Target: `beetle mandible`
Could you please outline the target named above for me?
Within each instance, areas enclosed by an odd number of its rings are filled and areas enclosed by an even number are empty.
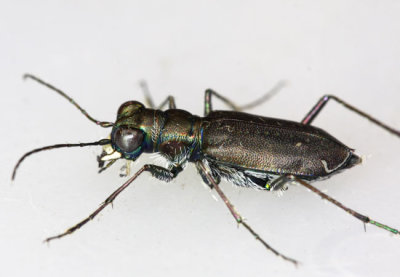
[[[142,153],[158,153],[168,161],[167,168],[149,163],[143,166],[115,191],[89,216],[63,233],[47,238],[46,242],[71,234],[91,220],[108,205],[143,172],[148,172],[154,177],[167,182],[177,177],[188,161],[194,163],[203,180],[210,188],[215,190],[223,201],[238,224],[242,225],[269,250],[278,256],[296,265],[296,260],[282,254],[272,247],[255,232],[237,211],[218,185],[223,178],[236,185],[266,190],[275,190],[284,189],[287,182],[295,182],[309,189],[363,222],[371,224],[395,234],[399,235],[400,231],[378,222],[349,208],[311,185],[310,181],[326,178],[360,163],[361,159],[353,150],[323,130],[310,125],[329,100],[333,100],[400,138],[400,132],[390,127],[333,95],[326,95],[321,98],[300,123],[286,120],[264,117],[241,112],[264,101],[266,97],[254,103],[240,107],[221,95],[210,89],[206,90],[204,117],[195,116],[185,110],[177,109],[174,98],[170,96],[156,109],[146,86],[142,83],[148,107],[137,101],[127,101],[119,107],[115,123],[96,120],[91,116],[63,91],[28,73],[23,77],[32,79],[56,92],[65,98],[85,115],[91,121],[102,127],[112,127],[110,138],[88,143],[68,144],[59,144],[38,148],[24,154],[17,163],[12,174],[13,180],[21,163],[27,156],[41,151],[66,147],[81,147],[97,145],[103,145],[103,153],[98,157],[100,172],[106,169],[119,159],[136,160]],[[219,98],[234,111],[213,111],[212,106],[212,97]],[[271,93],[280,89],[278,85]],[[169,109],[162,110],[167,104]]]

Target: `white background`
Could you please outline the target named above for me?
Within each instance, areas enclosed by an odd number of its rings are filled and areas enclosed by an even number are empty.
[[[15,182],[9,181],[13,165],[23,153],[37,147],[56,143],[93,141],[107,136],[109,131],[93,125],[64,99],[32,81],[22,82],[22,74],[30,72],[65,90],[94,117],[113,122],[118,105],[129,99],[144,101],[137,81],[146,78],[156,102],[160,102],[169,94],[175,95],[178,107],[200,115],[203,111],[204,90],[210,87],[240,104],[260,96],[282,79],[290,84],[270,101],[250,112],[299,121],[324,93],[335,94],[392,126],[400,129],[400,3],[396,1],[171,1],[18,1],[1,1],[0,18],[1,135],[0,176],[0,264],[2,276],[399,276],[400,238],[372,226],[364,232],[362,223],[299,186],[292,186],[281,198],[272,193],[236,188],[225,182],[221,186],[251,226],[279,251],[302,262],[298,269],[269,253],[242,228],[238,227],[221,201],[216,202],[191,165],[174,182],[166,184],[143,175],[97,218],[73,235],[46,245],[41,240],[64,230],[86,216],[125,180],[118,176],[122,162],[102,174],[97,174],[96,155],[100,153],[100,147],[48,151],[32,156],[23,163]],[[399,139],[334,103],[330,103],[314,124],[323,128],[367,158],[364,164],[316,185],[347,205],[384,223],[400,228]],[[154,161],[143,156],[140,163]]]

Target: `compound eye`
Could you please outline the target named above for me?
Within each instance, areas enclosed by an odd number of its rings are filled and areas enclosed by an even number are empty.
[[[144,137],[143,133],[142,131],[138,129],[134,129],[126,127],[119,127],[115,132],[113,142],[114,140],[115,145],[123,152],[129,153],[134,151],[135,150],[142,144]]]

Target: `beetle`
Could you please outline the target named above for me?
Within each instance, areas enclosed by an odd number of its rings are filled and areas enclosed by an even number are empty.
[[[21,163],[27,156],[41,151],[66,147],[81,147],[97,145],[103,146],[103,153],[98,157],[100,172],[106,169],[120,159],[131,161],[138,159],[143,153],[158,153],[167,160],[168,166],[164,167],[152,164],[147,164],[143,166],[105,200],[95,211],[82,221],[58,235],[47,238],[46,242],[63,237],[74,232],[91,220],[107,206],[143,172],[148,172],[155,178],[168,182],[177,177],[183,170],[186,163],[190,162],[194,163],[202,179],[210,188],[215,190],[223,201],[238,224],[242,225],[269,250],[285,260],[297,265],[296,260],[280,253],[272,247],[257,234],[236,210],[219,186],[222,178],[238,186],[251,187],[266,191],[285,189],[288,182],[297,182],[360,220],[365,224],[371,224],[398,235],[399,230],[378,222],[349,208],[311,185],[311,181],[327,178],[360,163],[361,159],[353,150],[325,131],[311,124],[329,100],[333,100],[400,138],[400,132],[392,128],[333,95],[324,95],[308,113],[301,122],[297,122],[254,115],[239,111],[262,102],[239,107],[225,97],[210,89],[206,90],[204,116],[200,117],[176,108],[174,97],[170,96],[161,104],[159,108],[155,108],[146,85],[142,83],[148,107],[137,101],[127,101],[119,107],[116,122],[99,121],[93,118],[70,97],[64,92],[33,75],[27,74],[23,77],[31,79],[47,87],[61,95],[77,108],[91,121],[102,127],[112,127],[110,137],[95,142],[72,144],[59,144],[38,148],[28,152],[19,159],[12,174],[13,180]],[[213,111],[212,106],[212,97],[218,98],[231,107],[232,111]],[[168,110],[161,109],[168,104]],[[270,92],[277,92],[278,87]]]

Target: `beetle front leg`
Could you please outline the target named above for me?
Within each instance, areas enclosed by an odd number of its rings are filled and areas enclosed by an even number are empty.
[[[145,171],[149,170],[150,166],[149,165],[145,165],[140,169],[130,178],[122,185],[109,196],[97,209],[86,218],[75,225],[66,230],[64,233],[47,238],[44,242],[49,242],[52,240],[61,238],[67,235],[71,234],[82,227],[84,225],[95,218],[105,207],[112,203],[119,194],[126,188],[141,174]]]
[[[383,123],[375,118],[353,106],[349,104],[337,97],[333,95],[324,95],[315,105],[303,119],[301,123],[306,125],[310,125],[330,99],[334,100],[348,109],[352,111],[369,120],[375,124],[381,127],[387,131],[395,135],[400,137],[400,131],[393,128]]]
[[[145,97],[145,101],[147,106],[150,108],[154,109],[156,108],[147,84],[143,79],[140,83],[140,86],[142,90]],[[168,96],[157,108],[157,109],[162,110],[167,103],[169,108],[170,109],[176,109],[176,107],[175,100],[173,96]]]
[[[146,164],[139,170],[121,186],[115,191],[101,204],[99,208],[98,208],[86,218],[70,228],[65,231],[65,232],[58,235],[47,238],[44,242],[49,242],[52,240],[61,238],[67,235],[71,234],[77,230],[97,216],[105,207],[112,203],[119,194],[126,188],[141,174],[146,171],[150,172],[153,176],[161,180],[166,181],[170,181],[174,178],[183,170],[181,166],[175,166],[171,169],[167,169],[162,167],[150,164]]]
[[[171,109],[176,109],[175,98],[173,96],[169,95],[158,107],[157,109],[162,110],[166,104],[168,104],[168,108]]]
[[[165,168],[160,166],[149,164],[147,164],[146,167],[145,171],[147,171],[151,173],[153,177],[163,181],[168,182],[175,178],[183,169],[180,165],[176,166],[174,166],[170,169]]]

